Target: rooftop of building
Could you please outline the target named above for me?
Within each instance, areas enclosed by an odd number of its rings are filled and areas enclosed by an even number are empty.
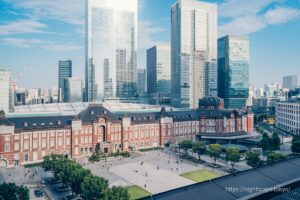
[[[187,200],[185,199],[194,200],[212,200],[219,199],[226,200],[245,199],[249,199],[257,196],[262,194],[261,189],[273,188],[281,185],[281,187],[288,185],[292,183],[300,181],[300,158],[294,158],[276,164],[265,166],[258,168],[244,171],[203,182],[194,184],[176,189],[157,194],[147,197],[140,199],[143,200]]]

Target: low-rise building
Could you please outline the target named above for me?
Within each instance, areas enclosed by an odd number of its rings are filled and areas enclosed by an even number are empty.
[[[276,127],[277,127],[285,131],[296,135],[300,135],[300,99],[295,98],[285,102],[278,102],[276,105]]]
[[[0,165],[5,167],[42,161],[43,156],[51,154],[62,154],[72,158],[89,155],[94,152],[100,152],[108,154],[115,152],[118,150],[124,151],[129,150],[163,146],[167,143],[177,143],[183,140],[196,140],[198,134],[217,134],[222,136],[231,135],[234,133],[242,133],[246,135],[252,132],[253,128],[253,114],[247,110],[232,110],[224,109],[224,104],[222,100],[216,97],[205,97],[199,101],[199,108],[194,110],[179,110],[175,111],[162,107],[160,111],[154,112],[112,112],[106,108],[101,104],[91,104],[84,110],[77,115],[59,116],[47,116],[15,117],[7,118],[2,110],[0,117]]]

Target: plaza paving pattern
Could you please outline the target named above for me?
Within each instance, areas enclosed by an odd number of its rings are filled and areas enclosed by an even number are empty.
[[[179,159],[175,156],[159,151],[152,151],[150,152],[146,152],[134,154],[132,158],[123,159],[117,158],[108,159],[106,162],[102,160],[101,162],[84,164],[84,166],[92,171],[96,175],[103,177],[109,180],[110,186],[115,185],[129,186],[136,185],[154,194],[188,185],[195,183],[195,182],[179,175],[181,174],[202,169],[209,169],[203,165],[196,164]]]

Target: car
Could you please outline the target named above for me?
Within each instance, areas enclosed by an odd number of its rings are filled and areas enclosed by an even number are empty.
[[[34,189],[34,193],[36,197],[40,197],[44,196],[44,191],[40,189],[36,189],[35,191]]]

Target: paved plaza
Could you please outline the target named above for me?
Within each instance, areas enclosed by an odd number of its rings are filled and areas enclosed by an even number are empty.
[[[177,188],[195,183],[195,182],[180,176],[180,174],[201,169],[209,169],[203,165],[201,165],[179,159],[175,156],[161,151],[152,151],[143,153],[139,152],[134,154],[132,158],[113,158],[96,163],[90,163],[83,165],[92,171],[95,175],[103,177],[109,180],[110,186],[115,185],[120,185],[124,186],[137,185],[154,194]]]

